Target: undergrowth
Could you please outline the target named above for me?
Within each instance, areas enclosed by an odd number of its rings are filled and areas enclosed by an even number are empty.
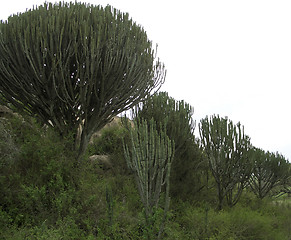
[[[119,129],[108,130],[90,146],[88,152],[81,165],[75,162],[75,153],[67,148],[71,143],[69,139],[62,139],[51,130],[40,126],[33,120],[24,120],[15,118],[10,120],[0,119],[0,148],[1,152],[0,163],[0,239],[7,239],[145,239],[145,226],[142,206],[133,176],[127,169],[122,155],[121,138],[126,137],[126,133]],[[231,209],[226,208],[218,213],[215,209],[216,205],[209,196],[214,196],[213,189],[209,189],[208,198],[205,190],[202,195],[197,197],[189,196],[189,201],[181,201],[178,196],[171,199],[171,205],[163,239],[174,239],[229,240],[233,239],[242,240],[291,240],[290,228],[291,224],[291,206],[268,199],[259,201],[249,192],[245,192],[239,204]],[[94,154],[107,154],[111,156],[112,165],[115,170],[111,169],[103,170],[97,163],[88,160],[88,156]],[[158,209],[154,221],[159,221],[160,215]]]

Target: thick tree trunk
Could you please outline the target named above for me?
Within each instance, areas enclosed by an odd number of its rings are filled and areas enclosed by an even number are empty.
[[[221,184],[217,183],[217,187],[218,199],[218,208],[217,206],[218,211],[222,210],[223,204],[223,198],[224,198],[223,194],[223,190],[220,185]]]
[[[81,137],[78,153],[77,159],[78,163],[80,163],[89,143],[90,139],[92,135],[93,134],[86,134],[86,131],[83,130],[81,136]]]

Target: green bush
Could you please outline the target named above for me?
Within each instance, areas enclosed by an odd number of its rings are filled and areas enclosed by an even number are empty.
[[[101,135],[100,136],[95,138],[92,145],[89,148],[89,152],[92,154],[113,154],[121,152],[123,153],[122,139],[127,133],[126,129],[122,128],[124,127],[113,126],[105,129],[101,131]]]
[[[125,139],[125,141],[129,141],[129,135],[128,131],[124,128],[120,126],[120,127],[115,126],[102,130],[100,136],[94,139],[93,144],[92,144],[88,147],[88,151],[87,155],[110,155],[110,159],[114,168],[114,172],[117,174],[127,174],[130,172],[128,169],[124,156],[124,152],[122,143],[122,139]]]
[[[0,182],[2,187],[0,193],[1,198],[0,201],[2,208],[10,217],[13,223],[18,225],[31,224],[36,224],[46,220],[54,222],[57,219],[66,215],[70,210],[74,188],[74,174],[73,163],[69,160],[70,156],[66,155],[66,150],[63,143],[56,134],[48,129],[44,130],[34,122],[28,122],[21,119],[11,119],[10,124],[6,125],[5,130],[11,132],[11,136],[14,136],[13,140],[19,149],[19,153],[13,157],[13,164],[1,164],[1,175]],[[9,160],[10,161],[12,154],[5,156],[5,159],[1,159],[2,163]],[[12,140],[6,142],[8,148],[11,144]]]
[[[74,163],[74,152],[70,151],[71,140],[62,140],[51,130],[41,127],[32,119],[23,120],[19,118],[5,121],[0,127],[1,132],[5,128],[6,135],[2,134],[1,148],[12,147],[0,160],[0,239],[122,239],[144,239],[145,231],[141,216],[142,206],[133,176],[119,172],[103,174],[94,163],[84,161],[81,166]],[[208,188],[204,188],[199,197],[200,202],[180,200],[179,196],[172,198],[169,215],[165,230],[164,239],[238,239],[274,239],[287,240],[291,238],[291,205],[282,203],[282,199],[265,199],[261,201],[255,198],[254,194],[246,189],[238,206],[218,212],[214,211],[215,205],[213,198],[215,189],[210,188],[211,182],[210,178]],[[123,156],[123,150],[119,144],[125,133],[122,129],[107,129],[92,145],[93,150],[92,154],[111,154],[115,162],[114,166],[121,167],[119,154]],[[154,221],[159,221],[159,212],[156,213]],[[107,150],[102,152],[98,148]]]
[[[198,208],[186,203],[180,203],[181,211],[177,219],[181,226],[189,235],[190,239],[219,239],[258,240],[279,239],[281,240],[288,239],[288,228],[283,224],[287,221],[287,216],[278,221],[278,216],[274,217],[274,214],[262,213],[258,211],[251,210],[250,208],[238,206],[234,207],[234,208],[217,212],[214,208],[200,207]]]
[[[19,153],[19,149],[16,144],[14,138],[12,130],[11,132],[11,127],[9,122],[4,118],[0,118],[0,163],[0,167],[3,167],[5,165],[13,164],[15,159]]]
[[[79,240],[96,239],[91,235],[85,235],[83,231],[77,226],[73,219],[69,218],[58,222],[57,226],[51,227],[53,226],[48,225],[46,221],[38,226],[26,226],[18,228],[12,227],[6,230],[2,235],[3,239],[10,240],[20,240],[24,239],[37,240],[48,240],[46,239],[55,240],[63,239],[66,240]]]

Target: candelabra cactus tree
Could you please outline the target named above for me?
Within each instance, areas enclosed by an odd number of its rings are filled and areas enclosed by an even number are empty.
[[[147,228],[153,228],[151,220],[155,211],[159,206],[161,194],[163,189],[165,190],[165,195],[163,207],[164,213],[164,218],[158,232],[158,240],[162,234],[169,205],[170,172],[172,160],[174,156],[174,142],[170,140],[166,134],[166,129],[160,125],[160,133],[156,129],[156,125],[153,119],[148,124],[146,120],[141,120],[135,121],[135,126],[130,129],[131,142],[124,144],[124,150],[125,156],[128,166],[134,173],[142,203],[145,211],[145,217]],[[147,236],[150,240],[150,235]]]
[[[270,192],[276,188],[280,192],[285,192],[287,188],[286,189],[286,184],[291,178],[289,168],[289,164],[287,160],[281,154],[277,153],[265,152],[264,150],[257,148],[253,148],[251,151],[251,155],[253,159],[254,165],[253,172],[250,178],[249,184],[251,188],[254,193],[258,198],[262,199],[267,196]],[[276,190],[275,193],[279,193]]]
[[[211,172],[216,182],[218,198],[218,210],[222,209],[223,200],[226,198],[228,205],[232,206],[237,203],[244,188],[252,172],[252,164],[248,155],[248,151],[250,147],[250,138],[244,134],[244,130],[240,123],[236,125],[231,121],[226,118],[221,118],[218,116],[213,115],[210,119],[207,117],[201,120],[199,130],[200,130],[201,142],[207,155]]]
[[[76,138],[79,127],[81,131],[81,139],[77,147],[80,156],[85,150],[92,134],[101,128],[116,115],[134,106],[153,90],[158,89],[164,80],[165,74],[164,65],[158,60],[146,33],[141,26],[132,21],[129,16],[109,6],[105,7],[76,3],[47,3],[26,12],[11,16],[7,20],[0,23],[0,96],[20,110],[38,118],[41,122],[53,127],[63,136],[73,133]]]
[[[140,118],[145,119],[149,122],[153,118],[157,124],[157,130],[159,131],[160,126],[159,123],[163,123],[167,118],[166,127],[167,134],[170,139],[175,141],[175,157],[183,154],[186,150],[185,146],[189,140],[193,140],[194,136],[195,123],[192,118],[194,111],[193,107],[187,103],[183,101],[177,101],[173,98],[169,96],[167,92],[160,92],[153,95],[149,96],[142,102],[133,109],[133,118]]]
[[[132,114],[133,119],[145,119],[149,122],[153,118],[157,124],[157,130],[160,131],[159,127],[167,118],[166,129],[168,137],[175,142],[175,157],[172,164],[171,179],[171,195],[189,199],[189,196],[193,196],[201,187],[202,178],[200,174],[205,164],[201,164],[202,160],[202,155],[197,143],[196,142],[194,136],[195,123],[192,118],[194,111],[193,107],[184,101],[178,101],[169,96],[167,92],[160,92],[146,98],[146,99],[133,109]]]

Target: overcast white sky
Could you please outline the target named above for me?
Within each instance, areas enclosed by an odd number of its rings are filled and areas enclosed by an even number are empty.
[[[158,44],[158,55],[165,64],[167,69],[167,76],[166,81],[161,90],[166,91],[177,100],[184,100],[193,106],[195,110],[193,118],[198,122],[207,115],[218,114],[222,116],[227,116],[236,123],[240,121],[245,127],[245,133],[250,136],[253,145],[273,152],[278,151],[291,161],[291,31],[291,0],[285,0],[187,0],[173,1],[161,0],[88,0],[87,3],[106,5],[109,4],[124,12],[128,12],[135,21],[144,27],[148,34],[149,39]],[[37,0],[28,0],[16,1],[1,1],[0,19],[6,19],[10,14],[24,11],[35,5],[41,5],[44,1]]]

